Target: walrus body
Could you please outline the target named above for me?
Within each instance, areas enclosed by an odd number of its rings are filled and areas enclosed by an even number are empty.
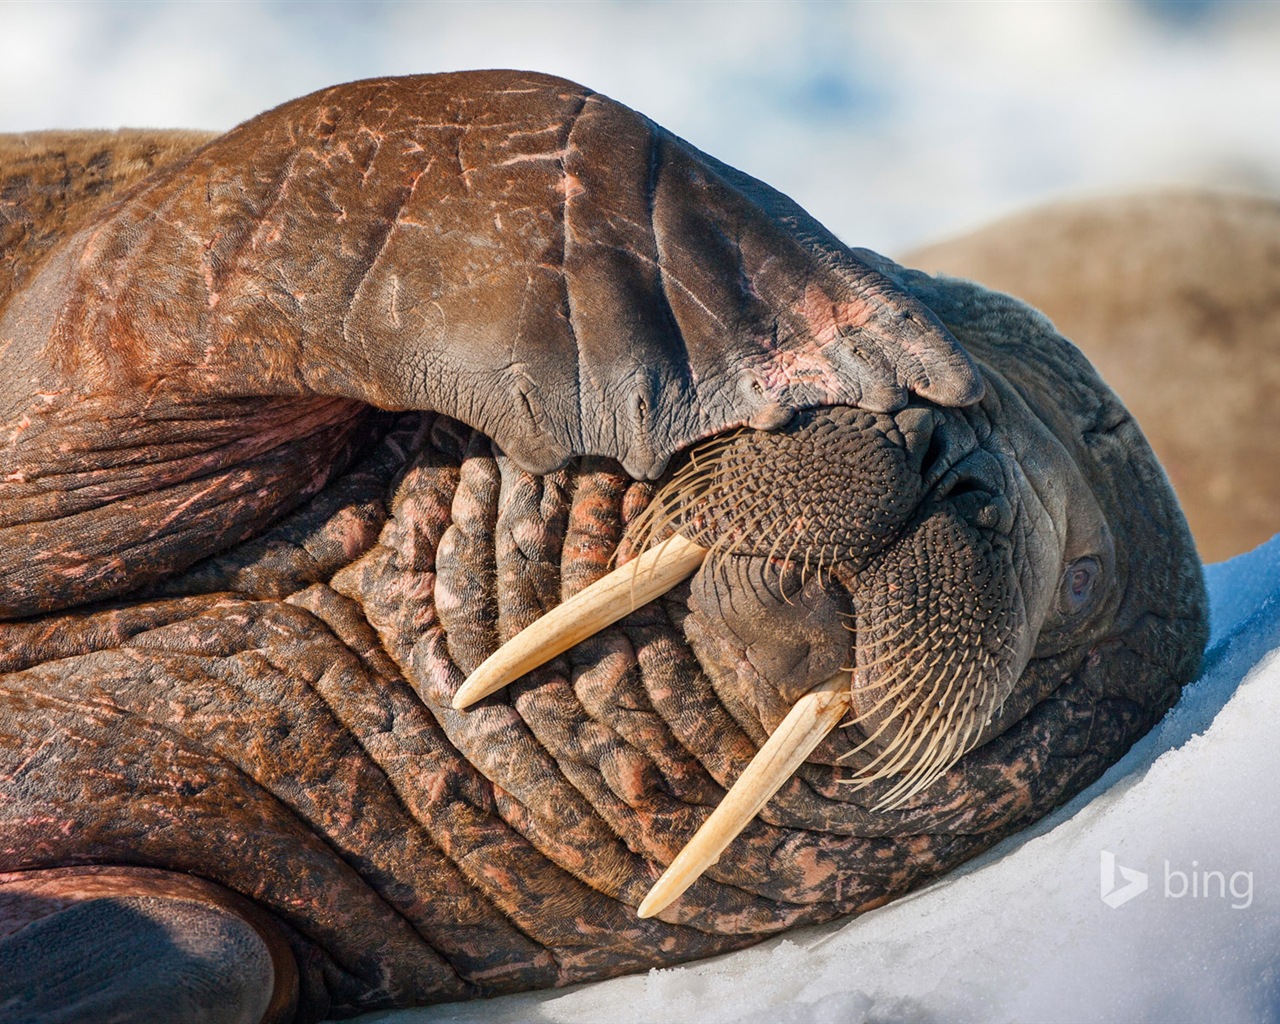
[[[1015,302],[961,282],[936,281],[842,246],[784,198],[582,88],[546,76],[488,73],[353,84],[285,105],[143,179],[99,209],[71,216],[54,246],[21,200],[0,310],[0,858],[0,1018],[299,1019],[572,983],[731,950],[788,927],[873,908],[960,863],[1082,789],[1160,717],[1195,671],[1206,632],[1203,586],[1185,522],[1132,420],[1049,323]],[[452,707],[460,682],[500,645],[671,527],[714,551],[698,574],[468,711]],[[852,727],[831,734],[704,878],[657,918],[632,910],[805,689],[850,670]]]

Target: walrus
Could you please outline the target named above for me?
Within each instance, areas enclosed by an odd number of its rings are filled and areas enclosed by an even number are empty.
[[[910,252],[902,260],[921,269],[964,277],[1019,297],[1044,313],[1083,351],[1137,418],[1175,488],[1203,559],[1208,563],[1235,556],[1268,540],[1280,526],[1280,407],[1273,398],[1280,388],[1280,201],[1274,197],[1197,189],[1166,190],[1064,201],[1028,210],[971,233]]]
[[[786,928],[873,909],[963,862],[1083,789],[1156,721],[1196,672],[1207,632],[1203,572],[1172,490],[1131,416],[1049,321],[1018,301],[959,280],[932,278],[840,242],[791,200],[597,93],[545,74],[474,72],[355,82],[292,101],[206,143],[169,135],[13,140],[4,180],[7,237],[0,308],[0,1020],[292,1021],[567,984],[734,950]]]

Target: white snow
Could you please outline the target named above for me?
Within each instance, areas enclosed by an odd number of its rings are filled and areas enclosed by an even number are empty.
[[[924,890],[853,921],[799,931],[732,956],[568,990],[362,1017],[364,1024],[556,1022],[566,1024],[696,1021],[708,1024],[842,1024],[935,1021],[1265,1021],[1280,1018],[1280,747],[1280,534],[1257,550],[1207,569],[1214,630],[1202,675],[1165,719],[1095,785],[1041,823]],[[1147,886],[1115,907],[1103,903],[1104,853],[1115,858],[1113,903],[1141,871]]]

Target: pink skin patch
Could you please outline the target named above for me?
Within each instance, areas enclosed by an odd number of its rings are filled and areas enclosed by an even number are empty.
[[[842,330],[861,327],[870,321],[873,312],[868,303],[851,300],[834,300],[819,286],[811,283],[806,286],[799,313],[812,335],[812,340],[786,349],[774,350],[769,361],[763,368],[763,383],[768,391],[775,394],[799,386],[809,393],[816,389],[819,397],[828,401],[836,401],[847,392],[847,381],[824,350],[840,341]],[[752,426],[765,430],[753,420]]]
[[[854,300],[834,300],[821,288],[814,284],[807,284],[805,291],[801,315],[812,331],[819,349],[839,340],[841,328],[860,327],[865,326],[871,318],[873,311],[868,303]]]

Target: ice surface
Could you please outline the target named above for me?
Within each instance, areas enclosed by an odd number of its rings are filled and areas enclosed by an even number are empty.
[[[1160,725],[1089,790],[1036,826],[924,890],[853,921],[800,931],[731,956],[569,990],[361,1017],[364,1024],[564,1022],[623,1024],[657,1021],[813,1024],[937,1021],[1263,1021],[1280,1019],[1280,744],[1275,740],[1280,712],[1280,540],[1279,536],[1251,553],[1208,568],[1214,632],[1202,675]],[[1105,854],[1115,858],[1113,898],[1135,892],[1114,908],[1102,900]],[[1146,891],[1136,890],[1121,868],[1146,874]]]

